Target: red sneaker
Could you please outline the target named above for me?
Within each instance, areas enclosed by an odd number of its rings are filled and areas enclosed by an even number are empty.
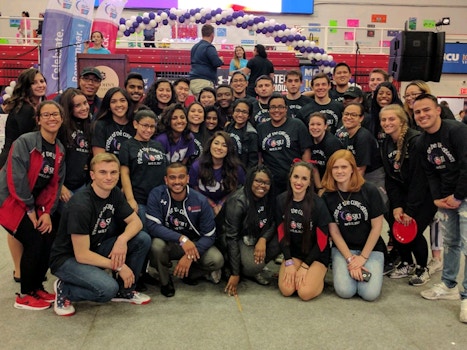
[[[49,293],[47,291],[39,289],[34,294],[44,301],[48,302],[49,303],[53,303],[55,300],[55,294]]]
[[[51,304],[41,299],[37,296],[28,295],[24,295],[22,298],[20,294],[17,294],[16,300],[14,304],[14,307],[18,309],[33,310],[44,310],[49,308]]]

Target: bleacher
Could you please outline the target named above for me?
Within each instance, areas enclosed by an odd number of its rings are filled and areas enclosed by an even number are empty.
[[[115,54],[127,54],[129,62],[131,68],[152,68],[158,77],[172,78],[188,73],[190,69],[190,49],[152,48],[117,48]],[[0,87],[9,85],[10,81],[15,80],[22,70],[29,68],[38,63],[39,47],[31,46],[7,45],[0,45]],[[387,69],[388,63],[388,55],[364,54],[358,55],[357,68],[355,73],[355,54],[333,54],[335,62],[345,62],[351,67],[354,77],[357,76],[357,81],[366,91],[368,82],[368,73],[374,68],[380,68]],[[290,70],[299,68],[299,61],[294,52],[290,52],[268,51],[268,57],[273,63],[276,70]],[[218,55],[223,57],[225,63],[222,68],[228,69],[230,61],[233,55],[232,50],[220,50]],[[252,58],[252,52],[247,52],[247,58]]]

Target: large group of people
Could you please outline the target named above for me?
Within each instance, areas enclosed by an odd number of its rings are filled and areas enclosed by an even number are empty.
[[[214,33],[212,25],[202,26],[203,39],[192,50],[192,68],[189,79],[157,79],[144,94],[144,81],[139,73],[130,73],[123,87],[110,88],[101,100],[96,94],[103,77],[97,68],[87,67],[81,71],[78,86],[67,89],[53,101],[45,99],[46,80],[36,68],[21,73],[9,103],[5,145],[0,157],[0,224],[5,228],[14,263],[13,279],[22,285],[13,305],[18,309],[43,310],[52,306],[59,316],[75,314],[74,301],[148,303],[152,298],[142,293],[148,288],[143,282],[154,283],[147,270],[156,271],[161,294],[169,298],[175,296],[175,276],[188,285],[197,285],[202,278],[217,284],[225,280],[225,293],[237,296],[239,283],[246,278],[265,286],[272,282],[263,269],[269,261],[280,262],[277,285],[282,296],[298,295],[301,300],[311,300],[323,293],[326,272],[332,271],[334,290],[341,299],[358,296],[367,301],[376,301],[382,292],[384,274],[392,278],[407,278],[411,286],[424,286],[435,272],[443,270],[441,282],[420,294],[427,299],[462,299],[460,320],[467,323],[467,271],[462,282],[465,291],[459,292],[456,281],[462,254],[467,256],[465,217],[467,190],[467,126],[452,119],[439,105],[426,83],[417,80],[408,84],[402,100],[384,70],[372,70],[369,80],[371,91],[366,94],[358,87],[350,84],[351,68],[343,62],[335,67],[332,78],[322,72],[312,77],[312,95],[299,93],[303,75],[296,69],[286,74],[286,94],[274,93],[274,69],[262,45],[256,45],[254,58],[246,61],[244,48],[236,46],[231,64],[230,83],[217,86],[213,74],[223,62],[212,44]],[[409,241],[394,239],[393,225],[411,226],[415,222],[418,229]],[[57,279],[51,294],[42,285],[49,267]],[[388,222],[392,256],[382,237],[383,220]],[[424,232],[429,227],[438,234],[431,237],[431,260]],[[441,256],[439,232],[444,239],[444,260]],[[95,48],[100,33],[92,33]]]

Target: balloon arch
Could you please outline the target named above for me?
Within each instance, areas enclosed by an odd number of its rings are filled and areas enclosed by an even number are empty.
[[[284,24],[279,24],[273,19],[268,20],[263,16],[258,16],[247,14],[243,11],[235,11],[232,9],[223,10],[219,8],[212,10],[208,8],[200,8],[185,10],[172,8],[169,10],[160,10],[156,12],[146,12],[141,16],[132,16],[128,19],[120,18],[118,36],[129,36],[134,33],[139,33],[145,29],[149,29],[156,28],[163,25],[186,24],[197,24],[214,23],[218,25],[236,26],[238,28],[255,31],[259,34],[263,34],[269,37],[273,37],[275,42],[289,45],[312,61],[313,65],[318,66],[320,70],[326,73],[330,73],[332,69],[337,64],[333,60],[332,56],[327,54],[324,49],[318,47],[314,41],[310,41],[304,36],[300,34],[297,28],[289,28]]]

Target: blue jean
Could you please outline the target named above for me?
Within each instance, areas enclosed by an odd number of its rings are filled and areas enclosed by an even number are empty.
[[[467,299],[467,261],[464,259],[467,259],[467,199],[464,199],[462,203],[458,209],[438,209],[436,216],[439,221],[439,228],[442,233],[443,239],[444,253],[443,257],[444,261],[442,276],[441,280],[445,283],[447,287],[451,288],[457,285],[457,278],[460,267],[460,261],[463,254],[465,267],[464,270],[464,275],[462,283],[464,290],[460,293],[462,299]]]
[[[381,294],[383,279],[384,256],[383,252],[373,251],[364,265],[372,275],[368,282],[360,282],[352,278],[347,268],[347,263],[344,257],[336,247],[332,247],[332,268],[334,288],[338,296],[342,298],[350,298],[357,294],[365,300],[368,301],[374,301]],[[361,251],[359,250],[349,250],[354,255],[360,255]]]
[[[111,300],[118,292],[127,293],[135,289],[136,282],[129,288],[124,288],[122,279],[116,280],[108,273],[103,269],[95,266],[79,263],[74,257],[67,260],[55,271],[55,275],[65,283],[62,284],[64,295],[71,301],[83,301],[106,302]],[[146,232],[141,231],[127,243],[128,249],[125,263],[133,272],[137,280],[150,247],[151,241],[150,237]],[[112,249],[117,237],[113,237],[106,240],[101,244],[96,252],[103,256],[108,256]]]
[[[146,216],[147,206],[144,204],[142,204],[138,203],[138,215],[141,221],[142,221],[143,227],[143,231],[147,232],[146,225]]]

